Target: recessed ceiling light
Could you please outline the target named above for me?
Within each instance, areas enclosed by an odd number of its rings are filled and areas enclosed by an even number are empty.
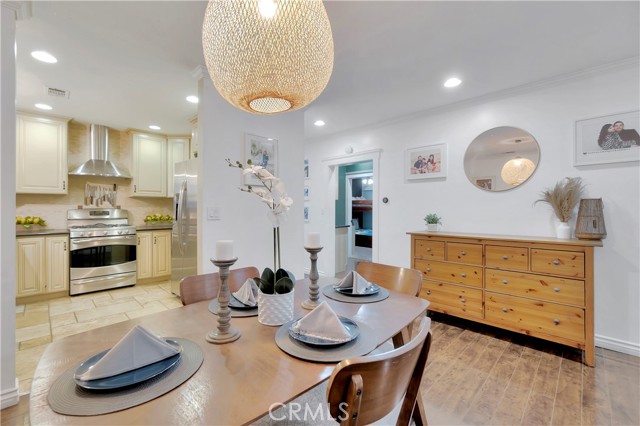
[[[457,78],[453,77],[454,78],[449,78],[444,84],[444,86],[449,88],[454,87],[455,87],[461,84],[461,80]]]
[[[186,99],[189,102],[194,103],[198,103],[199,101],[198,97],[193,95],[189,95],[191,96],[187,96]]]
[[[34,107],[44,110],[51,110],[54,108],[49,105],[40,103],[38,103],[34,105],[36,106]]]
[[[314,125],[320,127],[325,125],[326,123],[322,120],[318,120],[314,122]]]
[[[43,51],[34,51],[30,53],[32,57],[40,61],[48,63],[57,63],[57,59],[52,55],[47,52]]]
[[[149,129],[156,130],[160,130],[161,128],[159,126],[155,125],[149,125],[149,127],[148,125]]]

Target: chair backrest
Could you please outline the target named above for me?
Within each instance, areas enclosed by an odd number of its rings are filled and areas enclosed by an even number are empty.
[[[422,273],[418,270],[370,262],[359,262],[356,267],[356,271],[368,281],[381,286],[387,289],[414,296],[419,296],[422,282]]]
[[[371,356],[358,357],[344,360],[337,365],[328,382],[327,399],[331,415],[343,425],[353,426],[372,423],[388,415],[402,402],[397,425],[408,425],[415,406],[420,384],[425,367],[431,342],[430,318],[423,318],[421,329],[417,336],[405,345],[389,352]]]
[[[219,273],[210,273],[208,274],[196,275],[183,278],[180,283],[180,295],[183,306],[201,301],[215,299],[218,295],[219,289],[221,282]],[[260,277],[258,269],[254,267],[244,267],[230,270],[228,279],[230,291],[236,291],[243,285],[247,278]]]

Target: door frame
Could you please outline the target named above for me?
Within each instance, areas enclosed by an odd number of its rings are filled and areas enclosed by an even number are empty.
[[[373,175],[372,171],[360,171],[356,172],[345,173],[345,185],[346,218],[349,225],[349,236],[348,257],[353,257],[353,252],[355,249],[355,229],[351,226],[352,214],[352,198],[350,194],[352,194],[352,180],[362,178],[369,177],[373,179]],[[377,183],[374,179],[373,187],[374,191]],[[377,214],[372,208],[373,213],[372,218]]]

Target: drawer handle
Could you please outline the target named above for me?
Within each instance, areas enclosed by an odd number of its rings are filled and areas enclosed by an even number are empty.
[[[465,298],[461,298],[460,300],[462,303],[466,303],[466,302]]]
[[[555,259],[552,263],[557,266],[557,265],[561,265],[559,264],[561,263],[559,259]]]
[[[461,273],[461,277],[464,278],[466,278],[467,274],[466,276],[466,273]]]
[[[557,287],[553,289],[554,292],[559,293],[560,292],[560,288],[557,288]]]
[[[502,256],[503,260],[508,260],[509,258],[509,256],[505,255]]]
[[[460,254],[461,256],[465,256],[466,254],[466,252],[465,251],[461,251]]]
[[[507,313],[508,312],[508,308],[502,308],[502,312]]]
[[[426,269],[426,272],[430,272],[431,270],[428,266]]]
[[[505,286],[506,285],[508,284],[508,280],[507,279],[503,279],[502,282]]]
[[[555,325],[559,325],[560,324],[560,320],[558,319],[554,319],[553,321]]]
[[[425,251],[430,252],[431,250],[431,248],[429,247],[425,249],[427,250]]]

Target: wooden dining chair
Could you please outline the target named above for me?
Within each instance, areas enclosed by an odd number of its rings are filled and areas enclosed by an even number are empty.
[[[417,405],[418,391],[426,364],[431,342],[430,319],[426,317],[421,320],[421,327],[418,335],[405,345],[386,353],[347,359],[340,362],[333,371],[328,383],[327,398],[331,415],[343,426],[352,426],[368,424],[384,419],[380,424],[409,425],[414,409]]]
[[[356,267],[356,272],[362,276],[368,281],[390,290],[414,296],[419,296],[422,282],[422,273],[418,270],[376,263],[370,262],[359,262]]]
[[[180,295],[183,306],[201,301],[215,299],[218,295],[219,289],[221,282],[219,273],[204,274],[186,277],[181,280],[180,285]],[[230,270],[228,279],[230,292],[236,291],[243,285],[247,278],[260,277],[260,273],[256,267],[245,267]]]

